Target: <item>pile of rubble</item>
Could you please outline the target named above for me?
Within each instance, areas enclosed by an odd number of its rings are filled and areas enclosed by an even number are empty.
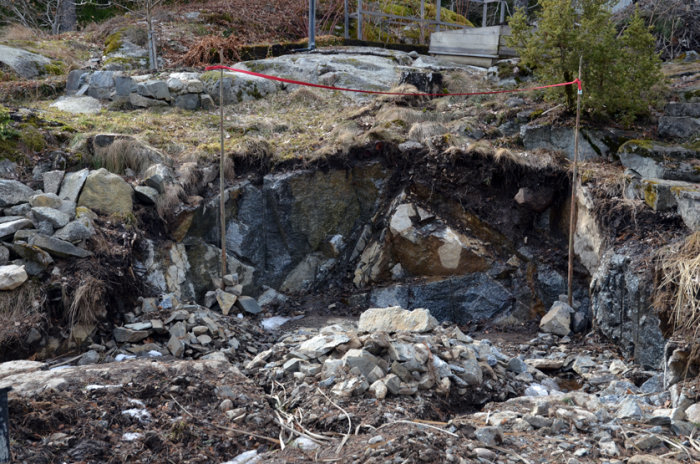
[[[81,190],[88,177],[88,169],[75,173],[64,175],[64,171],[50,171],[43,174],[44,191],[36,191],[23,183],[13,180],[0,179],[0,205],[3,214],[0,218],[0,240],[4,241],[0,247],[0,290],[11,290],[20,286],[26,281],[29,275],[38,275],[54,262],[54,258],[85,258],[92,254],[82,246],[95,232],[93,221],[95,214],[87,208],[76,208]],[[94,175],[90,183],[92,188],[100,188],[103,176]],[[10,262],[12,256],[17,258]]]
[[[220,290],[212,291],[208,296],[216,296],[216,301],[207,298],[210,307],[180,303],[173,294],[166,294],[159,298],[142,298],[141,305],[124,314],[125,323],[113,329],[109,340],[101,344],[93,344],[80,360],[81,364],[117,361],[145,356],[154,357],[169,356],[182,359],[206,359],[230,362],[242,362],[269,346],[269,335],[256,320],[249,317],[262,311],[256,300],[251,297],[240,295],[240,284],[227,288],[239,294],[237,295]],[[236,275],[226,275],[225,280],[232,283]],[[231,309],[241,312],[228,316]]]
[[[482,404],[491,399],[503,400],[517,395],[523,388],[527,367],[521,359],[509,357],[503,354],[487,340],[476,341],[464,334],[456,327],[440,327],[427,309],[416,309],[410,312],[397,307],[369,309],[363,313],[357,326],[348,322],[328,326],[316,331],[305,329],[288,335],[269,349],[261,352],[245,366],[247,373],[268,381],[318,382],[321,387],[330,388],[335,396],[347,398],[369,394],[380,400],[390,395],[415,395],[418,391],[443,395],[456,394],[467,404]]]

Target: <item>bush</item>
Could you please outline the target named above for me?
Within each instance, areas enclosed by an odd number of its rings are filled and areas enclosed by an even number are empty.
[[[662,76],[660,70],[661,62],[655,51],[655,40],[639,15],[635,14],[620,35],[606,6],[607,0],[542,0],[537,29],[529,26],[524,12],[520,9],[509,20],[513,32],[507,43],[518,52],[525,64],[533,68],[537,77],[544,83],[569,82],[577,76],[579,57],[583,58],[582,80],[584,89],[582,107],[596,117],[614,118],[626,124],[630,123],[636,118],[648,114],[650,105],[655,102]],[[550,95],[556,98],[563,98],[570,109],[575,106],[575,88],[571,85],[550,90]]]
[[[17,133],[11,126],[11,121],[9,113],[9,110],[2,105],[0,105],[0,141],[4,141],[16,137]]]

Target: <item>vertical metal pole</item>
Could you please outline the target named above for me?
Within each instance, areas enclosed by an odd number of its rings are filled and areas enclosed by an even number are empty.
[[[344,37],[345,39],[349,39],[349,13],[348,9],[349,7],[348,0],[344,0]]]
[[[482,23],[482,27],[486,27],[487,21],[487,12],[488,14],[487,0],[483,0],[483,6]]]
[[[357,39],[359,40],[363,40],[362,23],[362,1],[364,0],[358,0],[358,4],[357,23]]]
[[[574,141],[574,152],[573,169],[571,189],[572,190],[570,212],[569,246],[568,263],[568,302],[569,306],[573,306],[573,268],[574,246],[574,237],[576,226],[576,192],[578,163],[579,141],[579,131],[580,117],[581,97],[582,91],[578,89],[577,96],[577,108]],[[579,61],[578,81],[580,81],[582,69],[582,55]]]
[[[222,67],[220,74],[219,90],[220,102],[219,100],[220,108],[220,182],[219,188],[220,200],[219,204],[220,210],[220,223],[221,245],[221,286],[224,287],[223,278],[226,273],[226,239],[225,230],[226,226],[225,221],[225,204],[224,195],[225,191],[224,170],[224,112],[223,83],[224,75]],[[223,66],[223,50],[220,50],[220,59]]]
[[[421,45],[425,43],[424,25],[425,9],[425,0],[421,0],[420,9],[420,43]]]
[[[507,5],[505,1],[502,0],[500,3],[500,17],[499,24],[504,24],[505,20],[505,10]]]
[[[315,27],[316,5],[316,0],[309,0],[309,39],[308,48],[312,51],[315,47]]]
[[[436,0],[436,21],[438,22],[436,26],[436,31],[440,32],[440,25],[439,23],[441,19],[441,0]]]
[[[9,417],[8,400],[7,398],[8,392],[13,388],[9,387],[0,389],[0,463],[11,462],[11,453],[9,435]]]

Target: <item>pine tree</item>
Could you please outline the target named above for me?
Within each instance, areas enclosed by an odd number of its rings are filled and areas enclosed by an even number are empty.
[[[577,73],[579,57],[583,57],[584,65],[582,79],[584,86],[583,107],[593,115],[619,119],[627,124],[639,116],[645,115],[654,99],[656,85],[661,81],[660,60],[654,49],[654,38],[646,27],[642,18],[636,12],[628,26],[619,35],[613,22],[605,0],[540,0],[541,10],[539,14],[536,28],[530,26],[523,11],[519,9],[510,19],[512,34],[508,44],[516,49],[524,63],[534,69],[537,77],[544,83],[572,81]],[[550,90],[549,95],[555,98],[562,98],[571,110],[575,104],[575,91],[572,86]]]

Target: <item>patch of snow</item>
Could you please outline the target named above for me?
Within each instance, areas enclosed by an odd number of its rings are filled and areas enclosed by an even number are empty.
[[[237,316],[238,319],[243,319],[244,317],[242,313],[238,313]]]
[[[139,422],[144,423],[148,423],[151,419],[151,415],[146,409],[132,408],[122,411],[122,414],[136,418]]]
[[[140,433],[134,432],[130,432],[128,433],[124,433],[122,437],[123,442],[124,441],[134,441],[140,439],[143,435]]]
[[[549,394],[548,390],[543,386],[539,384],[533,383],[524,391],[525,396],[529,396],[533,397],[540,396],[548,396]]]
[[[87,386],[84,388],[88,391],[100,390],[105,389],[118,389],[122,388],[122,384],[110,385],[102,385],[92,384]]]
[[[161,357],[162,355],[162,353],[158,351],[154,350],[150,350],[149,352],[148,350],[148,356],[151,357]]]
[[[115,360],[118,362],[124,361],[125,360],[134,359],[137,357],[134,355],[129,355],[121,353],[115,356]]]
[[[255,464],[261,462],[261,458],[257,454],[257,450],[251,450],[240,454],[233,459],[221,464]]]
[[[273,331],[278,329],[284,324],[293,319],[289,317],[279,316],[274,316],[261,320],[261,324],[264,329],[268,331]]]

